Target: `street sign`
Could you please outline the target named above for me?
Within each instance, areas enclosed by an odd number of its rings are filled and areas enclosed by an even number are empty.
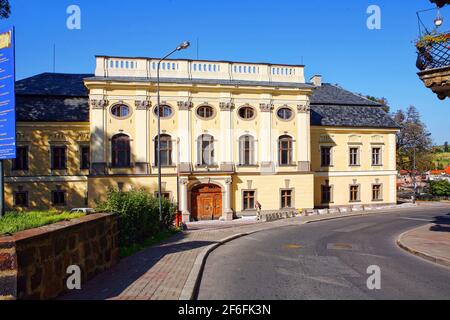
[[[11,159],[16,159],[16,126],[15,103],[15,71],[14,28],[8,28],[10,29],[0,31],[0,160]]]

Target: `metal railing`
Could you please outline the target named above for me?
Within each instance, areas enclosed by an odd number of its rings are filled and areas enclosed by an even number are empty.
[[[416,65],[418,69],[422,71],[446,67],[450,66],[450,32],[446,32],[433,35],[427,35],[421,38],[416,45],[418,52],[418,56]]]

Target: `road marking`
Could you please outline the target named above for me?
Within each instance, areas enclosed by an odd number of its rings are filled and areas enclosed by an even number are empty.
[[[327,249],[330,250],[356,250],[357,248],[358,247],[352,244],[346,243],[331,243],[327,245]]]
[[[338,232],[342,232],[346,233],[353,232],[359,230],[375,225],[375,223],[361,223],[359,224],[352,225],[339,229],[333,231]]]
[[[399,219],[406,220],[420,221],[429,222],[434,222],[435,220],[426,219],[418,218],[406,217],[402,217]]]

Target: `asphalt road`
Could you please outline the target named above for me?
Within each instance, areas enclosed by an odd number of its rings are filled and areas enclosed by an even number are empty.
[[[443,299],[450,300],[450,270],[419,258],[397,247],[396,240],[401,233],[428,223],[440,216],[450,217],[450,208],[416,208],[383,214],[339,219],[277,229],[258,233],[235,240],[218,248],[210,254],[207,260],[198,293],[198,300],[221,299],[219,300],[266,300],[339,299]],[[369,290],[366,283],[369,276],[366,269],[373,264],[381,268],[381,290]]]

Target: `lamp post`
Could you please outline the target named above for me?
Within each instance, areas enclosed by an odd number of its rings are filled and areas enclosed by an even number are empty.
[[[161,169],[161,126],[161,118],[160,111],[161,113],[160,98],[160,67],[162,62],[174,53],[188,48],[191,42],[185,41],[178,46],[172,51],[159,60],[157,66],[157,129],[158,133],[157,142],[157,156],[158,178],[158,190],[159,206],[159,210],[160,222],[164,221],[163,220],[162,207],[162,189],[161,184],[162,186],[161,176],[162,178]],[[179,201],[179,199],[176,200]]]

